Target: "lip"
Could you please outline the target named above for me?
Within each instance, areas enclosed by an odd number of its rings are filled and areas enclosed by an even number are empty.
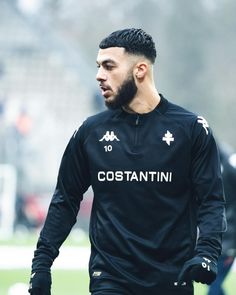
[[[108,86],[102,85],[100,85],[100,88],[102,92],[102,96],[106,97],[106,99],[109,95],[109,92],[111,92],[111,90]]]

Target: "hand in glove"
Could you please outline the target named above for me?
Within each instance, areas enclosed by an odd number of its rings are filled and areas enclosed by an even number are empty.
[[[31,295],[51,295],[51,273],[49,272],[33,272],[30,279],[29,290],[28,290]]]
[[[185,263],[178,278],[178,284],[180,285],[184,283],[186,281],[194,280],[194,281],[209,285],[210,284],[215,280],[217,273],[217,265],[209,259],[207,258],[197,256],[193,258],[185,262]]]

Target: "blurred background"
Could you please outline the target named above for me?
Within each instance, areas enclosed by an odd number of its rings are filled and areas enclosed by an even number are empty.
[[[193,1],[179,0],[128,0],[124,1],[106,0],[95,1],[91,0],[0,0],[0,238],[2,246],[16,244],[37,235],[43,223],[54,188],[61,157],[67,143],[74,131],[86,118],[104,108],[95,77],[97,69],[96,60],[98,45],[102,38],[115,30],[127,27],[140,27],[152,35],[157,47],[157,59],[155,67],[156,85],[159,91],[173,102],[181,105],[205,117],[212,128],[218,141],[235,151],[236,141],[234,125],[236,106],[235,100],[236,96],[235,78],[236,74],[236,20],[235,16],[236,4],[235,0],[197,0]],[[74,229],[78,240],[78,236],[86,239],[93,191],[89,189],[83,201],[77,224]],[[0,269],[8,268],[0,264]],[[0,294],[8,294],[0,289]],[[30,263],[23,267],[30,268]],[[36,237],[31,244],[33,248]]]

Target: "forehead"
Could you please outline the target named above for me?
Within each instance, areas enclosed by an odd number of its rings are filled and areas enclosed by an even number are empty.
[[[124,48],[120,47],[108,47],[110,48],[103,49],[99,49],[97,57],[97,63],[103,63],[104,61],[108,61],[119,62],[125,58],[129,57],[128,56],[126,53]]]

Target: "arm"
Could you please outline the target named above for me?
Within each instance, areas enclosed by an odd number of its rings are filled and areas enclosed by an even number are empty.
[[[199,230],[199,235],[196,246],[195,253],[198,256],[205,256],[216,262],[221,252],[222,233],[226,230],[225,203],[219,156],[218,148],[217,148],[215,140],[210,129],[204,129],[199,123],[195,125],[194,133],[195,135],[193,143],[192,154],[193,161],[192,162],[192,178],[194,193],[198,203],[198,208],[197,223]]]
[[[194,199],[195,197],[198,205],[197,220],[197,224],[199,231],[199,235],[196,244],[194,258],[189,261],[187,261],[180,276],[180,281],[182,282],[188,279],[192,279],[200,282],[209,284],[215,279],[217,270],[217,264],[218,258],[221,253],[222,233],[226,230],[225,207],[225,201],[223,191],[222,177],[221,176],[219,155],[215,140],[206,122],[205,125],[198,121],[196,121],[193,128],[192,137],[192,158],[191,175]]]
[[[42,272],[46,272],[50,273],[50,268],[55,258],[58,256],[60,247],[67,237],[76,221],[77,216],[84,193],[88,188],[90,184],[90,177],[86,155],[83,149],[83,127],[81,127],[77,133],[70,139],[63,156],[60,167],[56,187],[49,208],[46,219],[38,240],[37,246],[32,263],[32,273]]]

